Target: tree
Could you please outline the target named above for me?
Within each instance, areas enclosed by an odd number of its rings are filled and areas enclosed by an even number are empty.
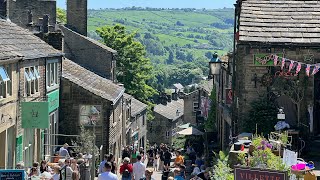
[[[169,56],[167,60],[167,64],[173,64],[174,60],[174,56],[172,51],[169,51]]]
[[[117,78],[119,82],[123,83],[128,93],[132,95],[139,100],[149,105],[149,111],[151,108],[152,104],[148,101],[156,92],[152,87],[147,84],[147,81],[152,78],[151,76],[153,70],[151,64],[150,59],[146,58],[146,51],[144,46],[138,41],[134,39],[136,33],[127,33],[125,27],[121,25],[116,25],[111,27],[109,26],[104,26],[96,30],[97,34],[102,38],[105,45],[116,50],[118,54],[117,61]]]
[[[67,23],[66,22],[66,11],[63,9],[59,8],[58,7],[56,11],[57,15],[57,21],[63,24]]]
[[[207,132],[216,132],[217,128],[216,125],[216,89],[214,85],[210,95],[211,105],[207,120],[206,122],[205,120],[205,128]]]
[[[263,133],[264,134],[268,134],[274,130],[274,126],[277,122],[277,116],[278,110],[274,102],[272,101],[267,97],[263,97],[261,98],[256,100],[251,103],[251,110],[249,111],[249,115],[244,121],[243,128],[248,132],[256,132],[256,126],[257,128],[257,133],[259,134]]]
[[[88,153],[92,154],[92,152],[95,152],[95,155],[98,156],[99,152],[99,151],[98,147],[94,145],[95,134],[91,131],[88,130],[83,127],[85,126],[80,126],[80,134],[76,139],[76,141],[73,141],[72,139],[72,145],[76,147],[73,149],[77,152],[84,153]]]
[[[205,56],[209,59],[213,58],[212,57],[212,52],[211,51],[207,51],[205,54]]]

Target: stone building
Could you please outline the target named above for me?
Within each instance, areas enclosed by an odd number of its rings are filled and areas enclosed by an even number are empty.
[[[59,133],[75,135],[79,133],[79,126],[82,125],[88,129],[93,129],[93,123],[96,122],[96,145],[99,147],[103,146],[103,153],[113,153],[116,157],[120,157],[120,154],[123,140],[122,129],[125,119],[123,119],[123,105],[125,105],[123,96],[124,92],[124,88],[115,84],[111,81],[100,76],[90,71],[70,60],[66,59],[63,61],[62,80],[62,89]],[[60,139],[61,143],[68,142],[72,139]]]
[[[131,140],[130,144],[133,144],[137,146],[138,147],[142,147],[145,149],[146,149],[147,139],[147,105],[132,97],[131,104],[131,123],[128,136]]]
[[[203,123],[204,119],[203,118],[199,118],[201,115],[201,110],[200,112],[201,104],[201,99],[204,97],[208,98],[210,94],[213,86],[213,81],[211,80],[207,81],[205,81],[201,84],[199,86],[195,91],[189,93],[185,93],[183,96],[184,102],[184,121],[187,123],[191,123],[192,125],[196,125],[200,123]],[[197,116],[198,114],[198,118],[199,122],[197,122]]]
[[[182,125],[184,122],[183,117],[184,119],[184,100],[182,99],[171,100],[171,99],[168,100],[164,99],[163,101],[162,99],[162,104],[159,104],[154,107],[154,113],[155,119],[152,121],[148,122],[148,130],[147,134],[150,145],[151,144],[158,143],[156,144],[165,143],[171,146],[172,142],[172,136],[174,136],[175,135],[179,125]]]
[[[45,138],[44,131],[56,128],[51,117],[56,112],[59,105],[57,101],[59,96],[51,96],[50,93],[55,92],[60,93],[56,90],[59,89],[59,81],[60,71],[59,69],[62,57],[62,53],[58,51],[28,31],[10,22],[0,19],[2,35],[0,39],[1,49],[1,53],[9,57],[13,55],[21,57],[19,62],[10,66],[6,65],[7,70],[13,72],[8,74],[11,81],[6,81],[6,88],[3,83],[3,90],[11,90],[7,85],[12,86],[11,91],[12,96],[5,99],[17,97],[15,101],[12,98],[11,102],[15,102],[17,106],[7,111],[3,111],[3,113],[9,113],[16,110],[16,115],[12,113],[11,118],[16,124],[13,131],[14,135],[7,134],[7,138],[12,136],[17,139],[9,141],[16,146],[11,151],[15,156],[5,156],[8,161],[10,157],[10,168],[14,162],[23,161],[24,161],[26,166],[31,166],[33,161],[38,161],[44,158],[45,153]],[[54,143],[54,141],[48,140],[46,143]],[[52,127],[50,124],[49,120],[52,120]],[[7,60],[2,62],[6,64]],[[55,64],[51,67],[51,63]],[[15,157],[15,161],[11,158]],[[8,95],[3,94],[3,97]]]
[[[283,1],[280,5],[276,1],[268,0],[263,0],[259,1],[251,0],[238,0],[236,6],[236,30],[235,34],[236,42],[236,46],[234,59],[235,63],[235,67],[233,71],[234,77],[232,88],[233,88],[233,112],[234,114],[232,127],[234,135],[241,132],[244,126],[243,123],[251,107],[251,103],[262,96],[267,96],[275,99],[279,107],[284,107],[287,122],[293,128],[299,129],[300,133],[311,134],[319,134],[320,121],[319,100],[320,95],[319,91],[320,73],[312,75],[315,65],[320,62],[318,49],[320,42],[318,28],[320,16],[317,11],[320,4],[318,1]],[[295,101],[291,101],[296,97],[291,97],[279,89],[287,85],[296,85],[300,87],[304,82],[303,96]],[[276,85],[274,82],[280,78],[285,79],[286,84]],[[298,104],[300,110],[298,114]],[[298,68],[301,64],[301,70]]]
[[[87,0],[79,0],[75,1],[71,0],[67,0],[67,25],[61,25],[60,28],[64,34],[64,52],[66,57],[71,60],[90,70],[103,77],[111,80],[116,82],[116,76],[115,72],[116,64],[116,59],[115,57],[117,53],[116,51],[112,49],[97,41],[87,37]]]

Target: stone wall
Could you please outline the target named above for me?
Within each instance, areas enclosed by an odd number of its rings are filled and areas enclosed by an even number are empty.
[[[87,36],[87,0],[67,0],[67,26],[73,30],[85,36]]]
[[[199,95],[199,91],[197,90],[195,91],[185,95],[183,99],[184,99],[184,120],[186,123],[190,123],[194,125],[196,125],[196,112],[194,112],[193,105],[194,102],[197,103],[200,101],[198,99]]]
[[[183,122],[183,116],[179,118],[173,122],[170,120],[157,113],[154,113],[155,119],[152,121],[148,121],[147,130],[147,135],[149,142],[150,145],[152,145],[156,142],[159,146],[160,143],[164,143],[170,145],[172,144],[172,133],[177,124],[182,124]],[[168,131],[169,133],[169,137],[166,137],[166,132]]]
[[[64,34],[64,51],[66,58],[67,58],[75,62],[92,71],[101,76],[111,80],[115,79],[114,71],[116,63],[112,63],[115,61],[114,57],[115,51],[100,43],[96,41],[81,35],[61,25],[60,27]]]
[[[119,154],[122,143],[118,143],[122,137],[121,135],[122,129],[122,98],[114,105],[110,104],[113,103],[95,95],[63,78],[62,79],[61,89],[60,116],[59,129],[59,133],[64,134],[70,134],[74,135],[79,134],[79,128],[80,124],[79,117],[79,111],[80,105],[101,105],[102,113],[102,123],[96,125],[96,144],[99,148],[103,144],[103,153],[113,153],[119,157]],[[70,142],[72,140],[68,138],[63,139],[59,139],[59,144],[66,142]],[[116,143],[115,151],[113,151],[113,145]],[[92,127],[87,127],[88,129],[92,129]]]
[[[238,132],[241,132],[243,127],[242,122],[247,117],[248,113],[251,108],[250,103],[262,96],[266,95],[267,91],[267,87],[263,86],[259,81],[264,74],[268,73],[269,69],[268,67],[261,66],[257,66],[253,65],[253,55],[261,53],[268,54],[274,54],[285,53],[285,58],[298,61],[300,62],[304,62],[304,56],[308,54],[314,54],[314,63],[320,62],[318,58],[320,54],[317,50],[313,49],[291,48],[292,49],[284,48],[271,48],[271,52],[267,52],[267,48],[253,48],[247,45],[237,45],[236,66],[236,78],[235,91],[236,99],[238,99],[238,104],[235,106],[238,108],[234,109],[236,113],[238,121],[237,125],[238,129]],[[314,79],[311,75],[308,79],[308,86],[306,91],[304,100],[302,101],[301,112],[301,116],[300,118],[302,123],[307,124],[307,106],[309,103],[313,103],[313,90]],[[302,68],[299,74],[299,79],[304,78],[305,68]],[[255,87],[254,74],[257,74],[258,79],[257,83],[257,87]]]
[[[56,1],[54,0],[48,0],[44,1],[38,0],[7,0],[9,4],[8,8],[8,12],[10,20],[20,26],[26,28],[28,23],[28,12],[30,9],[33,15],[33,20],[34,24],[39,24],[39,18],[43,18],[44,15],[47,14],[49,15],[49,25],[54,27],[56,23]]]

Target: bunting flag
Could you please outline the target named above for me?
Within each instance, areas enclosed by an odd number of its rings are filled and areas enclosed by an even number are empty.
[[[316,64],[308,64],[303,62],[299,62],[294,60],[287,59],[283,57],[282,57],[281,64],[281,70],[284,70],[284,68],[288,68],[288,72],[293,71],[291,70],[295,69],[295,72],[294,76],[298,76],[298,74],[301,70],[303,65],[304,68],[305,66],[305,70],[307,77],[312,76],[316,74],[320,71],[320,63]],[[281,58],[281,57],[278,56],[274,54],[272,54],[267,57],[271,58],[269,59],[274,61],[273,62],[274,66],[277,66],[279,62],[279,58]],[[286,67],[286,62],[290,62],[289,67],[287,65]]]
[[[296,70],[295,76],[298,76],[299,71],[300,73],[301,68],[301,64],[302,63],[298,62]]]
[[[278,62],[278,56],[276,55],[274,55],[274,66],[277,66]]]
[[[310,69],[311,65],[309,64],[307,64],[306,71],[306,75],[309,76],[310,74]]]
[[[319,73],[320,66],[318,65],[316,65],[313,70],[311,75],[315,75],[318,71]]]
[[[294,64],[294,61],[292,60],[290,60],[289,71],[288,69],[289,73],[292,69]]]
[[[282,58],[281,69],[282,70],[283,70],[285,63],[285,58]]]

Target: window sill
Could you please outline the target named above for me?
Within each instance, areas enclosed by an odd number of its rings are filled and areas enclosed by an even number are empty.
[[[59,84],[54,84],[56,85],[48,86],[47,87],[47,91],[51,91],[57,89],[59,86]]]

